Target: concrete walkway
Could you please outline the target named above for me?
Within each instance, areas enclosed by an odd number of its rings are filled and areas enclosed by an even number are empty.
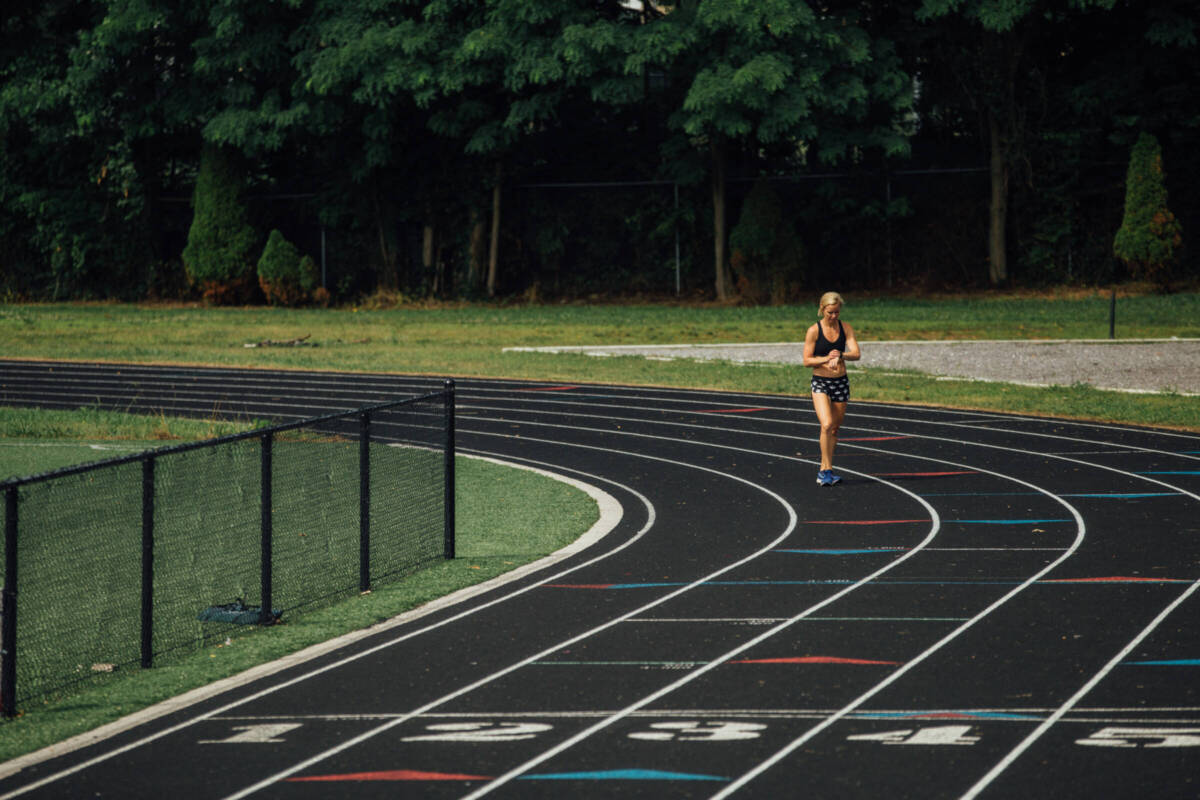
[[[1200,339],[1157,339],[1153,340],[1070,340],[861,342],[863,359],[851,369],[915,370],[937,376],[1038,385],[1070,385],[1083,382],[1097,388],[1139,392],[1173,392],[1200,396]],[[752,344],[576,346],[568,347],[507,348],[511,351],[588,354],[596,357],[633,355],[656,359],[722,360],[740,363],[801,363],[803,344],[796,342]]]

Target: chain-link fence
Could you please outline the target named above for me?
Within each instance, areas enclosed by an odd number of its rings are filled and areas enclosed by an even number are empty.
[[[450,381],[442,392],[271,427],[1,482],[6,512],[0,669],[0,704],[5,715],[14,715],[19,704],[128,665],[148,667],[171,652],[191,650],[247,624],[269,625],[284,615],[360,592],[435,560],[454,557],[454,386]]]

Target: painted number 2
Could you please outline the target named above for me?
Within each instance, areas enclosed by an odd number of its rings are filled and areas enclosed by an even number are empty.
[[[426,727],[430,734],[402,738],[404,742],[423,741],[466,742],[473,743],[515,741],[532,738],[551,729],[551,725],[536,723],[517,723],[464,722],[435,724]]]

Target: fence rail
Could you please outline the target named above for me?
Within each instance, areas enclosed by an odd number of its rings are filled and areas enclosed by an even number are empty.
[[[245,624],[272,625],[280,616],[363,591],[435,560],[454,558],[454,383],[448,380],[441,392],[296,421],[209,440],[172,446],[0,482],[5,501],[5,548],[0,639],[0,713],[13,717],[21,703],[130,664],[147,669],[170,654],[190,651]]]

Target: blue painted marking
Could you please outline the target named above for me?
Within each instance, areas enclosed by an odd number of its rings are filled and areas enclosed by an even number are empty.
[[[521,776],[520,780],[682,780],[705,781],[729,781],[728,777],[691,773],[684,773],[642,769],[617,769],[613,770],[535,774]]]
[[[1085,493],[1065,494],[1064,497],[1075,497],[1109,499],[1131,499],[1152,497],[1173,496],[1179,496],[1179,492],[1148,492],[1146,493]]]
[[[779,549],[774,552],[804,554],[837,555],[868,554],[893,552],[896,551],[904,551],[908,549],[903,547],[882,547],[878,548],[848,549]]]
[[[1124,662],[1127,665],[1162,666],[1200,666],[1200,659],[1177,659],[1175,660],[1139,661]]]
[[[1200,470],[1160,470],[1156,471],[1140,471],[1135,474],[1148,475],[1200,475]]]
[[[915,718],[928,719],[932,718],[941,719],[974,718],[991,719],[1038,720],[1042,717],[1024,714],[1001,712],[945,711],[905,711],[903,712],[860,712],[854,716],[865,718],[894,719],[910,719]]]
[[[1061,523],[1071,522],[1074,520],[1068,519],[967,519],[965,520],[948,520],[952,522],[966,524],[996,524],[1005,525],[1028,524]]]
[[[941,492],[939,493],[921,493],[920,497],[940,497],[963,496],[969,496],[973,497],[980,496],[1034,496],[1041,493],[1035,492]]]

